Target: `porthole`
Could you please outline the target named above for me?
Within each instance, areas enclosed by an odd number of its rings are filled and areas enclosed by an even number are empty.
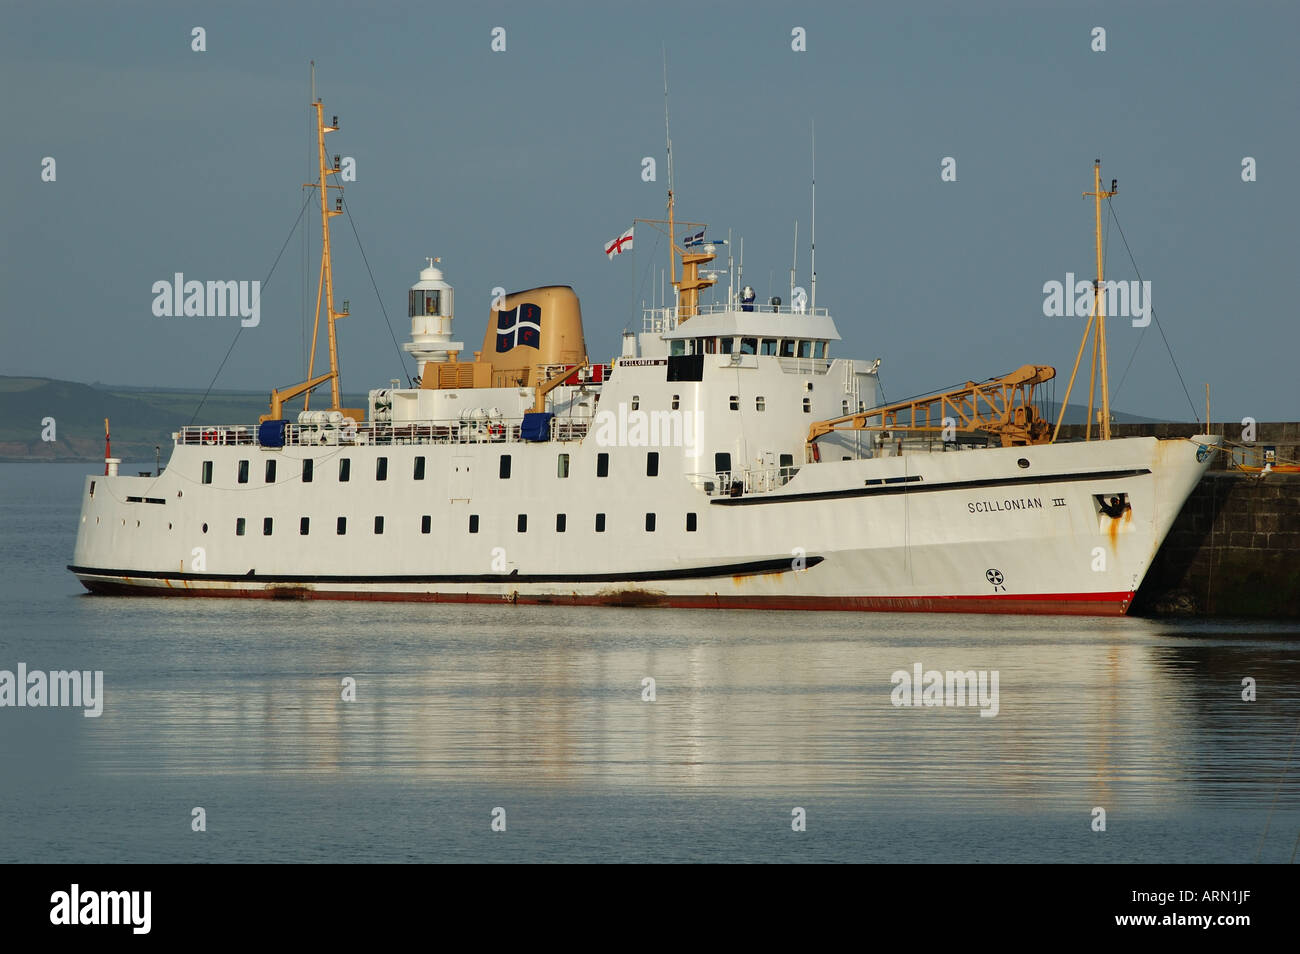
[[[1017,462],[1018,467],[1022,469],[1026,469],[1030,467],[1030,462],[1024,458],[1020,458]]]

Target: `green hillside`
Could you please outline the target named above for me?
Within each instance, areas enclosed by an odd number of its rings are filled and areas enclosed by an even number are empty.
[[[268,394],[255,392],[215,391],[208,395],[195,419],[203,393],[178,390],[145,390],[85,384],[45,378],[0,376],[0,461],[59,460],[102,461],[104,454],[103,418],[110,418],[113,455],[129,461],[154,463],[155,445],[160,446],[164,464],[169,456],[173,432],[188,424],[255,424],[259,416],[267,411]],[[54,418],[54,442],[42,441],[43,419]],[[364,407],[367,399],[360,395],[345,395],[345,406]],[[293,413],[302,405],[297,400]]]

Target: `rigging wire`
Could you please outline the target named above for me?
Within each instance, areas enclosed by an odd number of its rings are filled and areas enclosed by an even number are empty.
[[[208,385],[187,426],[192,426],[235,347],[245,326],[241,322],[229,347]],[[306,209],[312,198],[310,191],[305,199],[296,219],[265,278],[261,282],[260,289],[264,290],[269,283],[282,256],[299,225]]]
[[[1191,398],[1178,365],[1153,305],[1148,299],[1147,306],[1160,334],[1193,414],[1194,419],[1199,423],[1201,422],[1197,409]],[[1143,280],[1122,228],[1114,211],[1113,205],[1109,199],[1107,203],[1116,228],[1120,235],[1139,282]],[[1142,340],[1140,336],[1138,343],[1139,347]],[[1134,357],[1138,348],[1135,345]],[[1131,356],[1129,366],[1133,365]],[[1125,378],[1129,370],[1126,368]],[[1115,393],[1118,393],[1118,385]]]
[[[399,358],[399,363],[402,367],[403,375],[407,379],[408,385],[413,386],[413,381],[407,373],[401,349],[397,342],[379,290],[360,240],[359,234],[347,203],[343,201],[342,205],[347,213],[347,217],[357,242],[360,253],[378,300],[387,327]]]

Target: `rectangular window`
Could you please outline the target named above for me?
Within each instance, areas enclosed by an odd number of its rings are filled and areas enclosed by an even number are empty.
[[[779,463],[781,468],[788,468],[793,466],[793,454],[779,454]]]
[[[731,354],[734,349],[734,339],[731,337],[723,337],[719,339],[719,352],[723,354]]]
[[[203,461],[202,469],[201,484],[212,484],[213,465],[213,461]]]
[[[686,352],[686,342],[681,339],[675,339],[671,341],[670,354],[676,356],[684,355]]]
[[[823,341],[819,341],[815,343],[814,357],[820,360],[824,360],[826,357],[827,342]]]
[[[763,338],[761,345],[761,354],[765,356],[773,356],[777,354],[777,339]]]
[[[638,395],[633,395],[631,401],[631,410],[639,410],[640,399]]]
[[[346,517],[341,516],[337,518],[336,529],[336,533],[339,535],[345,535],[347,522]]]
[[[309,535],[310,520],[309,517],[304,516],[300,518],[300,535]]]
[[[765,396],[757,396],[755,399],[755,407],[756,411],[761,412],[765,411]]]
[[[739,395],[730,395],[729,400],[729,409],[733,411],[739,411]]]
[[[273,517],[265,517],[263,524],[263,534],[268,536],[272,534],[273,528]]]
[[[697,529],[697,513],[691,512],[686,514],[686,532],[695,532]]]
[[[654,532],[655,530],[656,515],[653,513],[646,513],[645,518],[645,530],[648,532]]]
[[[499,470],[499,479],[510,479],[511,471],[511,455],[507,454],[500,455]]]
[[[609,457],[608,453],[599,453],[597,456],[597,477],[602,478],[607,477],[609,472]]]
[[[715,454],[715,471],[720,472],[730,472],[731,468],[731,453],[719,452]]]
[[[241,517],[236,520],[236,535],[241,536],[245,535],[245,527],[246,523],[245,518]]]
[[[302,466],[302,483],[312,482],[314,474],[314,459],[303,459]]]
[[[276,478],[276,465],[277,463],[275,459],[269,459],[265,461],[265,483],[274,483]]]
[[[566,514],[561,513],[556,515],[556,532],[561,533],[565,532],[567,520]]]
[[[382,535],[384,531],[384,516],[377,515],[374,519],[374,533],[378,535]]]
[[[247,484],[249,476],[249,460],[239,460],[238,465],[237,483],[242,484]]]
[[[802,401],[802,409],[804,413],[811,413],[811,398],[805,397]]]
[[[350,479],[350,458],[341,458],[339,462],[339,482],[348,482]]]
[[[812,358],[812,342],[805,340],[800,340],[798,343],[798,357],[803,358]]]
[[[791,339],[781,339],[779,356],[784,357],[794,357],[795,345],[795,341]]]
[[[431,515],[424,515],[421,519],[421,534],[427,534],[431,533]]]
[[[517,532],[524,533],[527,531],[527,514],[519,514],[517,517]]]
[[[416,456],[414,463],[414,467],[413,480],[425,480],[425,456]]]
[[[479,517],[476,513],[469,516],[468,527],[468,532],[472,534],[478,533],[479,529]]]
[[[570,454],[566,453],[560,453],[557,458],[557,478],[567,478],[569,475]]]
[[[680,406],[680,397],[677,393],[672,396],[671,407],[672,410],[678,410]]]
[[[753,355],[757,353],[758,343],[758,338],[741,338],[740,353],[745,354]]]
[[[647,476],[653,477],[658,476],[659,470],[659,452],[652,451],[647,453]]]
[[[387,467],[388,461],[387,457],[379,457],[376,461],[376,481],[385,481],[387,477]]]
[[[597,513],[595,516],[595,528],[596,532],[601,533],[605,531],[605,519],[606,515],[603,513]]]

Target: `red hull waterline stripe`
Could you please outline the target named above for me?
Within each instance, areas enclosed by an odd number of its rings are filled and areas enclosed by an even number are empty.
[[[417,593],[321,590],[306,586],[282,586],[265,589],[208,589],[178,581],[178,586],[143,585],[102,578],[80,578],[87,590],[98,595],[284,599],[315,599],[355,601],[588,606],[625,606],[678,608],[953,613],[1042,615],[1125,616],[1135,592],[1052,594],[1002,594],[978,596],[818,597],[707,594],[676,596],[636,589],[614,590],[594,595],[566,594],[532,595],[525,594]]]

